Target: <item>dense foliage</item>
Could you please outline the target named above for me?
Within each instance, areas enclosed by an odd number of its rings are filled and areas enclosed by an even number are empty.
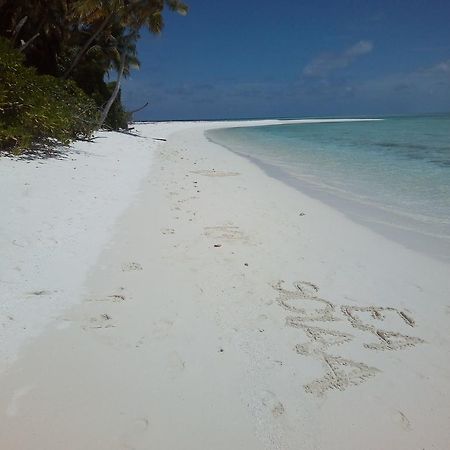
[[[95,102],[90,98],[71,80],[60,80],[48,75],[37,75],[35,68],[27,67],[23,64],[24,56],[12,48],[9,42],[0,37],[0,144],[2,149],[10,152],[19,153],[25,149],[49,146],[56,144],[66,144],[75,139],[90,137],[98,122],[98,113]]]
[[[164,25],[163,12],[165,8],[185,15],[188,7],[178,0],[0,0],[0,151],[5,149],[19,151],[31,145],[48,145],[54,142],[64,143],[81,136],[87,136],[95,129],[101,127],[112,129],[126,128],[131,116],[125,111],[121,102],[120,87],[123,78],[129,75],[131,69],[139,66],[136,51],[136,44],[143,26],[153,33],[160,33]],[[106,78],[113,73],[117,73],[116,82],[108,82]]]

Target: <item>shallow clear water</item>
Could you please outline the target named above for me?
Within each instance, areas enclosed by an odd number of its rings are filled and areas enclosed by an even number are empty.
[[[277,173],[296,180],[315,190],[365,208],[370,213],[364,218],[360,208],[360,218],[389,225],[400,230],[406,230],[445,240],[450,239],[450,115],[390,118],[379,121],[332,123],[294,124],[212,130],[206,134],[210,139],[269,167],[275,168]]]

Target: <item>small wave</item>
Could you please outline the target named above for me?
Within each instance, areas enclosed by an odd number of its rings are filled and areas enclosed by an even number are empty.
[[[385,148],[403,148],[406,150],[410,149],[419,150],[425,150],[429,149],[429,146],[425,145],[417,144],[410,144],[391,142],[374,142],[373,145],[374,145]]]

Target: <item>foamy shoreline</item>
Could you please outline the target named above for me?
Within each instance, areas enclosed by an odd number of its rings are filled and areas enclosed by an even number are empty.
[[[267,140],[270,144],[266,147],[263,141],[259,141],[257,132],[247,132],[243,134],[236,134],[232,128],[226,128],[218,131],[206,132],[208,139],[249,160],[263,169],[265,173],[282,181],[310,197],[314,198],[347,215],[351,220],[361,224],[406,247],[450,264],[450,222],[442,217],[424,214],[418,201],[413,210],[400,207],[401,199],[394,203],[387,198],[383,202],[375,198],[352,189],[351,185],[345,186],[347,179],[357,183],[359,168],[354,168],[354,175],[348,174],[340,185],[329,181],[330,172],[321,168],[321,163],[317,160],[313,171],[308,170],[311,164],[309,152],[310,143],[290,139],[289,144],[292,149],[304,145],[305,157],[300,156],[304,153],[299,150],[297,164],[293,155],[287,155],[282,136],[282,127],[273,135],[266,129],[260,137],[267,133]],[[349,161],[344,162],[338,151],[338,160],[341,165],[347,165]],[[374,182],[371,187],[375,193],[381,187]],[[395,199],[398,193],[390,191],[390,197]],[[411,202],[411,198],[403,200],[407,206]],[[337,133],[336,138],[339,142],[342,137]],[[294,158],[289,164],[286,157]],[[439,186],[439,182],[435,179],[435,187]],[[355,160],[363,156],[354,155]],[[427,203],[433,204],[431,197]],[[322,127],[323,130],[335,128]],[[290,127],[283,127],[287,132]],[[306,167],[302,168],[303,159]],[[347,144],[352,145],[351,138]],[[364,148],[359,149],[364,153]],[[298,130],[302,128],[293,127]]]
[[[29,163],[0,160],[3,181],[11,195],[3,200],[10,215],[2,223],[2,299],[3,372],[2,377],[0,443],[7,449],[137,449],[243,448],[248,449],[381,449],[444,448],[450,439],[447,425],[450,418],[448,308],[448,266],[396,244],[353,222],[339,212],[270,177],[248,161],[206,140],[204,129],[227,126],[231,123],[179,123],[136,125],[143,138],[109,134],[103,143],[92,146],[95,156],[81,153],[70,160]],[[80,200],[68,208],[79,222],[61,208],[71,198]],[[33,341],[20,333],[24,326],[32,329]],[[22,349],[16,362],[7,361]]]
[[[325,189],[321,186],[291,175],[275,166],[258,159],[244,155],[248,159],[261,168],[266,174],[279,180],[297,189],[308,196],[328,205],[346,215],[349,219],[362,225],[401,245],[430,257],[435,258],[447,264],[450,264],[450,240],[447,235],[421,231],[417,230],[417,227],[412,226],[407,222],[415,219],[399,215],[395,210],[383,209],[378,205],[374,205],[351,198],[344,194],[340,195]]]

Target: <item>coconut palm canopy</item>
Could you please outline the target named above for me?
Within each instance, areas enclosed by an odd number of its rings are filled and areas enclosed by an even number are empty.
[[[133,68],[140,67],[135,45],[140,37],[140,31],[144,28],[155,34],[161,33],[164,27],[164,12],[168,10],[184,15],[188,12],[188,6],[178,0],[36,0],[32,2],[25,0],[0,0],[0,36],[9,41],[11,45],[23,54],[26,64],[35,68],[39,74],[49,75],[63,79],[73,79],[103,110],[102,117],[113,111],[124,114],[119,97],[121,79],[127,76]],[[118,75],[116,82],[108,83],[107,76],[115,71]],[[116,125],[112,119],[110,125]],[[116,102],[115,108],[110,108]]]

